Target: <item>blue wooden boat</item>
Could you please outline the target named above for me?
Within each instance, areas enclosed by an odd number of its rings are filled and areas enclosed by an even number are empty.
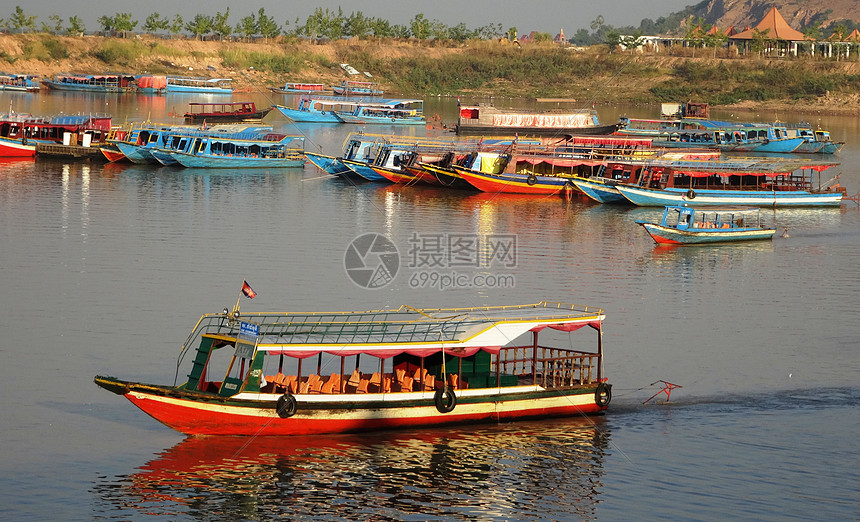
[[[296,108],[279,105],[275,105],[276,109],[288,118],[296,122],[327,123],[375,123],[398,124],[424,124],[423,115],[423,100],[386,99],[370,98],[348,98],[332,96],[318,96],[312,95],[300,97]]]
[[[273,128],[269,126],[249,125],[232,125],[196,126],[147,123],[129,130],[123,140],[110,140],[126,157],[129,161],[139,164],[163,163],[151,153],[157,148],[173,148],[179,146],[177,139],[182,136],[200,136],[217,135],[235,138],[254,138],[272,132]]]
[[[0,73],[0,91],[29,92],[38,92],[40,89],[40,78],[38,75],[30,74],[16,74]]]
[[[366,124],[405,125],[425,125],[426,123],[423,112],[423,100],[386,100],[379,103],[358,105],[351,111],[335,111],[336,118],[345,123]]]
[[[616,188],[617,182],[601,178],[596,178],[590,179],[586,178],[574,177],[571,181],[577,189],[593,200],[600,203],[619,204],[629,204],[630,202]]]
[[[381,146],[386,141],[386,137],[379,135],[360,133],[350,133],[345,140],[342,149],[342,155],[338,157],[317,153],[305,152],[306,158],[319,168],[328,174],[336,176],[342,176],[365,180],[367,179],[358,175],[350,167],[345,164],[343,160],[352,160],[364,163],[369,163],[375,159]],[[375,180],[379,180],[375,175]]]
[[[184,150],[156,149],[169,155],[181,166],[195,168],[267,168],[300,167],[304,166],[304,136],[284,136],[280,139],[248,139],[228,138],[217,136],[195,136]]]
[[[655,223],[637,220],[658,244],[675,245],[688,245],[755,240],[772,239],[776,229],[762,227],[760,209],[753,207],[733,207],[697,209],[682,205],[682,206],[666,206],[660,223]]]
[[[167,80],[166,89],[167,93],[189,93],[212,94],[233,94],[232,78],[205,78],[183,77],[167,76]]]
[[[617,190],[628,200],[639,206],[666,206],[686,204],[690,206],[712,206],[741,205],[761,207],[810,206],[840,206],[843,194],[833,183],[838,177],[822,183],[819,173],[839,163],[806,162],[758,157],[754,158],[735,158],[714,160],[654,161],[648,162],[636,183],[616,185]],[[819,177],[817,185],[812,180],[817,172]]]
[[[42,82],[53,90],[80,91],[103,93],[121,93],[133,91],[136,87],[136,80],[133,75],[117,74],[100,74],[96,75],[76,74],[58,74],[52,79],[46,79]]]

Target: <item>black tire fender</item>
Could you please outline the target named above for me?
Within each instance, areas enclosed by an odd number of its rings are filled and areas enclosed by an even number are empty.
[[[611,401],[611,385],[602,382],[598,384],[598,385],[595,391],[595,401],[598,406],[602,408],[607,406]]]
[[[437,410],[441,413],[447,413],[453,411],[457,402],[457,398],[454,392],[447,387],[449,386],[445,386],[437,390],[434,395],[434,402]]]
[[[284,418],[288,418],[294,415],[297,411],[297,402],[294,396],[288,391],[278,399],[276,410],[279,417]]]
[[[693,189],[689,189],[686,193],[686,197],[689,199],[694,199],[696,196],[696,194],[694,190]]]
[[[527,183],[528,185],[532,185],[536,184],[537,180],[537,179],[535,175],[536,174],[530,173],[527,178]]]

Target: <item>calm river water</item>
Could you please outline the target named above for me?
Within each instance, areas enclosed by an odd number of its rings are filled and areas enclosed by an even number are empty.
[[[348,183],[323,177],[315,168],[228,172],[40,160],[0,161],[1,400],[0,518],[7,520],[142,519],[222,520],[287,518],[388,519],[768,519],[860,519],[857,429],[860,424],[860,209],[851,201],[839,208],[765,211],[765,218],[791,237],[765,242],[710,247],[658,248],[634,219],[657,218],[661,210],[603,206],[576,199],[490,195],[430,188]],[[243,310],[301,311],[526,303],[546,299],[598,306],[606,309],[606,369],[615,394],[608,415],[596,418],[310,438],[186,438],[155,422],[122,398],[95,387],[95,374],[171,384],[179,347],[200,315],[232,306],[244,279],[259,293]],[[167,121],[193,98],[43,94],[0,94],[0,106],[35,114],[109,112],[116,122],[147,119]],[[385,234],[398,247],[402,261],[394,281],[368,290],[352,282],[344,268],[344,254],[352,239],[367,233]],[[503,238],[515,256],[467,269],[442,256],[431,271],[421,260],[441,253],[436,242]],[[846,144],[835,169],[851,195],[860,192],[860,120],[853,117],[814,118]],[[277,129],[307,134],[307,149],[337,154],[349,126],[292,126],[275,119]],[[603,122],[622,115],[656,117],[658,107],[600,107]],[[454,119],[454,99],[428,100],[427,113]],[[660,390],[659,380],[678,384],[669,404],[642,403]],[[792,114],[717,114],[720,118],[801,120]],[[268,96],[234,95],[266,106]]]

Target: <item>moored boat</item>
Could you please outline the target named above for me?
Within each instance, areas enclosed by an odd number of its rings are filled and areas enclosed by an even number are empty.
[[[233,94],[232,78],[208,78],[167,76],[166,81],[166,93],[188,93],[211,94]]]
[[[19,92],[38,92],[40,89],[40,76],[33,74],[16,74],[0,73],[0,90]]]
[[[270,87],[271,92],[282,94],[323,94],[334,92],[328,89],[327,89],[325,84],[316,83],[286,82],[283,88]]]
[[[685,245],[772,239],[776,229],[763,227],[761,223],[760,209],[755,207],[713,207],[696,209],[683,205],[681,206],[666,206],[660,224],[639,220],[635,222],[640,224],[658,244]]]
[[[423,110],[423,100],[388,100],[373,104],[358,105],[351,111],[335,111],[336,117],[345,123],[366,124],[409,125],[425,125]]]
[[[102,143],[111,128],[111,117],[106,115],[60,115],[49,118],[38,117],[22,114],[0,115],[0,157],[35,157],[38,144],[49,145],[62,144],[68,146],[97,146]]]
[[[399,309],[328,313],[240,313],[238,309],[202,316],[182,346],[176,367],[189,366],[186,382],[171,386],[147,384],[96,375],[95,384],[125,397],[150,416],[175,430],[191,435],[302,435],[367,431],[385,429],[598,414],[606,410],[611,399],[611,386],[604,375],[602,326],[606,314],[599,308],[559,303],[543,302],[525,305],[435,309],[418,309],[403,305]],[[571,333],[570,346],[550,346],[540,341],[551,330]],[[596,332],[590,343],[583,333],[571,335],[585,326]]]
[[[210,103],[193,102],[189,104],[189,111],[184,114],[185,121],[189,123],[213,123],[240,122],[250,120],[260,120],[272,110],[272,107],[266,109],[258,110],[254,102],[242,102]]]
[[[81,74],[58,74],[52,79],[44,79],[43,83],[53,90],[81,91],[103,93],[123,93],[135,90],[136,86],[136,80],[133,75],[119,74],[99,74],[95,75]]]
[[[371,82],[344,80],[340,85],[332,86],[331,89],[335,95],[344,96],[380,96],[384,94],[383,90],[379,89],[377,83]]]
[[[186,147],[182,149],[155,148],[153,153],[167,154],[175,163],[184,167],[199,168],[265,168],[300,167],[304,165],[304,136],[287,136],[279,134],[270,134],[254,138],[233,138],[210,135],[189,137]]]
[[[593,109],[568,112],[521,112],[501,110],[491,105],[482,104],[477,106],[460,106],[456,133],[462,135],[506,135],[533,136],[592,135],[610,135],[618,129],[618,124],[600,125],[597,114]]]
[[[840,206],[844,191],[838,184],[838,176],[822,182],[820,173],[838,163],[806,162],[758,157],[733,159],[668,161],[655,160],[640,166],[643,170],[635,183],[619,183],[615,187],[626,199],[639,206],[668,206],[686,204],[690,206],[712,206],[739,205],[759,207],[825,206]],[[820,176],[817,184],[813,181],[816,173]]]

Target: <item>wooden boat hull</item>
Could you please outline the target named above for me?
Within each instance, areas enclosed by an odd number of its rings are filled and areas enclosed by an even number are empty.
[[[282,106],[275,106],[280,113],[286,117],[296,122],[325,123],[342,123],[342,122],[333,111],[304,111]]]
[[[692,199],[687,189],[651,189],[621,184],[616,187],[624,197],[634,204],[640,206],[671,206],[683,204],[690,206],[710,206],[741,205],[759,207],[809,207],[840,206],[843,194],[839,192],[833,192],[783,191],[708,190],[694,190]]]
[[[204,121],[208,124],[215,123],[232,123],[241,122],[249,120],[259,120],[265,117],[271,110],[271,109],[260,110],[252,112],[242,113],[186,113],[184,117],[186,122],[193,123],[203,123]]]
[[[566,134],[577,135],[610,135],[616,132],[619,128],[619,124],[599,125],[592,125],[588,126],[564,128],[552,127],[509,127],[489,125],[474,125],[458,124],[456,129],[457,135],[482,135],[503,136],[507,135],[530,136],[554,136],[561,137]]]
[[[0,137],[0,157],[35,157],[36,146],[36,142],[25,144],[19,139]]]
[[[104,145],[99,148],[101,152],[108,162],[128,161],[124,153],[123,154],[115,144],[108,145]]]
[[[173,388],[126,382],[108,377],[97,376],[94,383],[108,390],[124,396],[144,412],[170,428],[189,435],[263,435],[267,436],[310,435],[372,431],[397,428],[434,426],[598,414],[608,407],[598,405],[599,392],[612,388],[607,384],[591,385],[561,389],[545,390],[537,386],[522,386],[458,391],[456,405],[449,413],[439,413],[434,404],[434,392],[375,393],[359,395],[296,395],[296,415],[282,419],[277,412],[277,404],[280,394],[243,394],[229,398],[219,398],[210,394],[180,391]]]
[[[351,170],[355,174],[369,181],[388,181],[388,179],[378,173],[369,165],[365,163],[352,160],[341,160],[341,162]]]
[[[294,152],[286,154],[282,157],[256,157],[201,154],[199,155],[173,151],[163,151],[167,152],[176,162],[184,167],[195,168],[279,168],[302,167],[304,163],[304,154]]]
[[[417,181],[415,177],[410,173],[379,167],[372,167],[375,172],[395,184],[415,184]]]
[[[352,172],[340,159],[335,157],[317,153],[305,152],[305,155],[308,160],[320,169],[328,174],[336,176],[348,175]]]
[[[598,181],[578,178],[574,178],[572,181],[576,187],[588,197],[600,203],[619,204],[627,204],[631,203],[614,186]]]
[[[345,113],[336,113],[336,115],[343,123],[360,124],[373,124],[396,125],[426,125],[426,120],[422,117],[385,118],[370,116],[357,116]]]
[[[487,174],[463,168],[455,168],[458,174],[469,183],[479,190],[485,192],[542,195],[556,195],[566,191],[571,191],[573,186],[571,178],[565,177],[556,177],[521,174]]]
[[[44,80],[44,83],[50,88],[54,90],[71,91],[78,91],[100,93],[122,93],[129,92],[134,89],[130,88],[117,86],[94,85],[82,84],[72,84],[50,80]]]
[[[655,241],[659,244],[687,245],[716,243],[772,239],[776,229],[745,229],[739,230],[727,229],[681,230],[656,224],[636,221],[642,225]]]

